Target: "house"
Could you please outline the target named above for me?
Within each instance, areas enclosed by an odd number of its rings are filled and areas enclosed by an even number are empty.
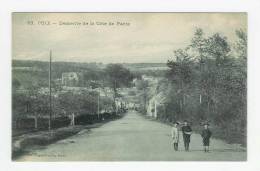
[[[76,87],[81,86],[84,81],[83,80],[83,75],[82,73],[72,72],[64,72],[66,73],[62,73],[62,85],[65,86],[72,87]]]
[[[159,80],[158,77],[149,76],[145,75],[142,75],[142,79],[149,82],[149,84],[158,84]]]
[[[166,97],[164,93],[162,92],[161,92],[157,94],[152,97],[148,102],[147,111],[147,115],[152,117],[157,118],[158,107],[163,106],[166,101]]]

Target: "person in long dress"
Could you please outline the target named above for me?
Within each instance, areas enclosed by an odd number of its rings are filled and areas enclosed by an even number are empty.
[[[175,151],[178,151],[179,135],[178,127],[179,123],[178,122],[174,122],[173,125],[171,132],[172,140],[172,144],[171,144],[174,148]]]

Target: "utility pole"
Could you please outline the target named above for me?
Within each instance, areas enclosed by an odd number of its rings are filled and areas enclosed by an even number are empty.
[[[51,71],[52,67],[51,69],[52,56],[52,52],[50,49],[50,53],[49,66],[49,130],[51,130],[51,126],[52,114],[52,101],[51,86]]]
[[[154,112],[154,117],[157,118],[157,101],[155,96],[154,105],[154,109],[155,107]]]
[[[97,107],[98,120],[100,117],[99,118],[100,108],[100,92],[98,90],[98,95],[97,100],[98,104],[97,102],[98,106],[97,105],[98,109]]]

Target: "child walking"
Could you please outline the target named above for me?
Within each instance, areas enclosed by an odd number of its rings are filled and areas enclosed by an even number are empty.
[[[172,145],[174,146],[174,150],[177,151],[178,151],[178,146],[179,138],[179,134],[178,127],[179,123],[178,122],[174,122],[173,125],[171,133],[172,135]]]
[[[192,133],[192,130],[190,125],[188,125],[188,121],[186,120],[184,120],[184,126],[182,127],[183,139],[184,143],[185,151],[189,151],[190,138]]]
[[[209,127],[208,129],[209,125],[210,124],[206,123],[204,124],[204,128],[201,134],[203,142],[204,150],[204,152],[209,152],[210,136],[211,138],[212,133],[209,129]]]

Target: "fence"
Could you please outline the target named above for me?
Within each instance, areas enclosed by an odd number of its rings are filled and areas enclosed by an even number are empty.
[[[47,130],[49,126],[49,118],[45,117],[38,117],[38,118],[31,116],[25,116],[27,117],[13,118],[13,136],[14,136],[28,132],[42,130]],[[123,113],[127,112],[124,109],[123,111],[119,111],[121,112],[117,114],[115,112],[107,113],[107,112],[99,114],[100,115],[94,114],[83,114],[75,115],[74,120],[74,124],[77,125],[82,125],[93,124],[99,122],[116,119],[121,117]],[[53,129],[64,127],[71,125],[72,120],[72,116],[60,116],[52,119],[51,124]]]

